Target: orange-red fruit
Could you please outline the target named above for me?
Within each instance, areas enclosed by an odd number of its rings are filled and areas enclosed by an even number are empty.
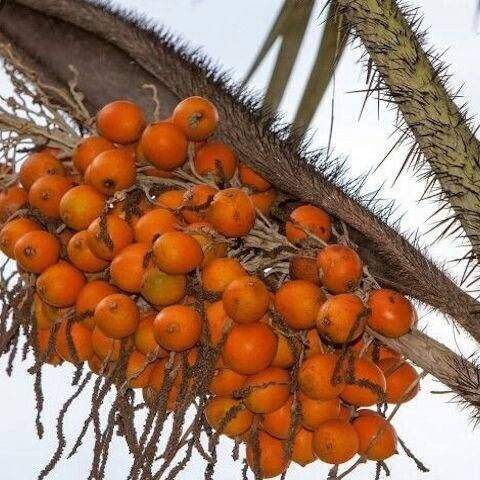
[[[224,306],[222,301],[217,301],[206,306],[206,320],[208,325],[211,345],[215,346],[219,344],[224,336],[227,332],[228,326],[232,324],[232,320],[225,311]]]
[[[247,376],[238,373],[233,370],[226,368],[221,368],[216,370],[210,384],[210,392],[215,395],[222,396],[233,396],[236,391],[242,389],[247,379]]]
[[[325,296],[320,287],[310,282],[303,280],[292,280],[284,283],[276,292],[274,302],[276,311],[281,314],[286,324],[292,328],[300,330],[309,329],[315,327],[318,311],[325,300]]]
[[[172,305],[166,307],[159,312],[154,321],[154,331],[155,337],[160,346],[167,350],[179,352],[187,350],[195,345],[200,337],[202,326],[201,316],[191,307],[183,305]]]
[[[379,361],[377,364],[384,374],[386,381],[386,401],[389,403],[404,403],[414,398],[418,392],[420,388],[418,381],[418,375],[415,369],[408,363],[395,358],[386,358]]]
[[[224,291],[222,297],[223,305],[227,314],[234,320],[239,323],[250,323],[258,320],[264,316],[268,309],[270,302],[270,293],[264,283],[256,277],[250,276],[243,276],[231,282]]]
[[[261,212],[264,216],[269,216],[272,208],[278,196],[278,192],[272,188],[262,192],[254,193],[249,195],[250,198],[255,208]]]
[[[339,395],[344,389],[345,385],[343,377],[343,373],[340,369],[336,368],[338,359],[337,355],[331,354],[326,354],[318,353],[305,360],[300,367],[298,378],[300,389],[307,397],[317,400],[328,400],[333,399]]]
[[[88,185],[79,185],[68,190],[63,196],[60,202],[60,215],[63,221],[66,225],[74,230],[85,230],[91,224],[93,220],[101,214],[104,208],[106,197]]]
[[[300,428],[296,434],[294,438],[292,454],[292,461],[302,466],[306,466],[307,464],[311,463],[316,460],[316,456],[313,447],[313,432],[303,428]]]
[[[87,239],[88,245],[94,255],[104,260],[112,260],[119,252],[133,241],[133,233],[131,228],[126,221],[114,215],[108,215],[105,217],[100,217],[94,220],[87,229]]]
[[[115,293],[103,298],[97,305],[95,309],[95,323],[102,331],[106,335],[111,338],[118,339],[127,337],[135,332],[139,321],[139,311],[135,302],[129,297],[123,294]]]
[[[218,123],[218,113],[216,108],[208,99],[198,96],[192,96],[181,101],[175,108],[172,115],[172,122],[179,127],[190,141],[200,141],[204,140],[213,133]]]
[[[56,366],[62,363],[62,359],[56,351],[55,348],[55,340],[51,340],[53,341],[52,347],[49,348],[50,342],[50,337],[54,334],[54,330],[50,328],[46,329],[41,329],[37,330],[36,335],[36,342],[38,350],[39,355],[43,358],[45,362],[53,366]],[[48,358],[45,358],[47,355],[48,352]]]
[[[241,190],[236,188],[229,188],[216,193],[207,211],[206,218],[209,223],[220,233],[227,237],[240,237],[248,234],[254,225],[256,215],[255,208],[251,200],[247,194]]]
[[[109,263],[93,254],[87,241],[88,233],[85,229],[84,231],[78,232],[72,236],[67,245],[67,254],[69,259],[74,266],[85,272],[91,273],[100,272],[104,270],[108,267]]]
[[[147,254],[151,246],[146,243],[134,243],[125,247],[113,260],[110,266],[110,271],[111,283],[117,286],[121,289],[127,292],[134,293],[140,292],[142,285],[142,279],[146,269],[145,260]]]
[[[271,478],[276,477],[284,472],[288,467],[290,460],[285,457],[285,443],[260,430],[258,433],[258,450],[254,450],[254,442],[247,443],[246,456],[249,467],[254,471],[257,461],[257,456],[255,451],[259,452],[258,457],[258,467],[263,478]]]
[[[359,441],[359,453],[370,460],[378,461],[382,461],[390,457],[396,453],[396,448],[397,436],[393,426],[384,419],[381,415],[369,410],[358,410],[358,417],[353,420],[353,426],[357,433]]]
[[[28,157],[23,163],[19,171],[19,180],[21,185],[28,191],[35,181],[41,177],[47,175],[65,175],[65,170],[61,161],[51,154],[46,152],[38,152],[30,155]]]
[[[317,263],[315,258],[308,257],[297,255],[292,257],[290,261],[289,270],[290,276],[294,279],[306,280],[317,285],[321,284]]]
[[[379,289],[371,292],[369,298],[368,303],[371,310],[371,314],[368,320],[368,325],[373,329],[386,337],[397,338],[407,333],[413,328],[416,316],[414,308],[408,299],[399,293],[389,289]]]
[[[89,166],[88,183],[94,187],[99,192],[105,195],[112,195],[116,192],[129,188],[135,183],[136,177],[136,171],[135,158],[131,153],[124,149],[112,149],[100,153],[92,162]]]
[[[202,285],[205,290],[211,293],[222,293],[231,282],[236,279],[248,274],[239,261],[233,258],[223,257],[213,259],[204,266],[201,273]]]
[[[0,222],[2,223],[7,220],[10,216],[22,207],[28,200],[28,196],[24,189],[20,186],[15,185],[4,189],[0,191]]]
[[[175,211],[183,205],[185,191],[181,189],[176,189],[172,190],[168,190],[161,193],[158,196],[155,203],[160,207]]]
[[[367,311],[359,297],[353,294],[346,293],[333,296],[326,300],[320,309],[317,318],[317,328],[321,336],[334,343],[343,343],[352,341],[359,337],[364,331],[367,315]]]
[[[250,187],[253,191],[258,192],[263,192],[267,190],[271,187],[270,183],[248,166],[240,162],[239,167],[239,178],[243,185]]]
[[[293,243],[297,243],[309,237],[306,232],[313,234],[316,237],[326,242],[330,239],[331,233],[331,220],[329,215],[323,210],[312,205],[303,205],[292,211],[290,215],[290,220],[286,224],[286,235],[288,240]]]
[[[41,230],[41,226],[35,221],[28,218],[15,218],[4,225],[0,232],[0,247],[4,254],[11,258],[15,258],[14,249],[17,242],[24,235],[29,232],[37,230]]]
[[[230,180],[234,175],[236,168],[236,159],[233,150],[227,145],[221,142],[213,142],[207,144],[197,152],[194,158],[194,165],[197,173],[203,176],[208,176],[220,181]]]
[[[324,422],[328,420],[338,418],[340,411],[340,400],[336,397],[329,400],[315,400],[310,398],[301,392],[299,392],[299,397],[301,412],[302,425],[309,430],[314,430],[320,426]]]
[[[72,183],[70,179],[61,175],[47,175],[41,177],[33,183],[29,191],[29,201],[30,205],[38,210],[42,214],[51,219],[55,219],[60,217],[60,203],[62,198],[68,190],[72,187]]]
[[[148,355],[155,352],[158,357],[165,357],[169,354],[165,350],[160,347],[155,339],[154,330],[154,320],[158,312],[154,312],[142,316],[135,332],[134,339],[135,346],[138,351],[144,355]]]
[[[146,213],[139,218],[134,227],[135,240],[138,242],[151,244],[158,236],[166,232],[174,230],[177,222],[175,215],[169,210],[162,208],[156,208]]]
[[[168,274],[155,267],[150,267],[145,272],[142,278],[141,291],[142,296],[150,303],[158,307],[172,305],[181,301],[186,294],[187,280],[186,276],[182,274]]]
[[[182,215],[187,223],[195,223],[202,222],[206,215],[206,211],[219,189],[207,184],[198,184],[200,185],[195,185],[187,189],[184,193],[182,207]]]
[[[288,339],[283,335],[277,334],[278,339],[278,343],[276,353],[271,365],[276,367],[288,369],[294,365],[295,361],[295,355],[294,348],[290,342],[293,339]]]
[[[78,143],[73,152],[72,159],[74,165],[80,173],[84,173],[87,168],[92,162],[96,156],[105,151],[110,150],[115,148],[114,144],[105,138],[97,136],[91,136],[83,139]]]
[[[293,398],[291,395],[286,402],[278,409],[264,415],[260,426],[269,434],[277,438],[285,440],[289,437],[290,429],[293,428],[293,416],[292,416],[294,409]]]
[[[238,401],[228,397],[214,397],[208,401],[205,407],[205,416],[208,423],[211,427],[230,437],[235,437],[240,435],[247,431],[252,424],[254,415],[248,410]],[[228,421],[224,419],[228,417]]]
[[[255,413],[271,413],[280,408],[288,400],[290,392],[290,384],[291,380],[288,371],[275,367],[270,367],[250,376],[247,380],[244,386],[246,393],[244,402],[248,409]]]
[[[97,114],[96,121],[99,134],[114,143],[127,144],[132,143],[139,139],[142,132],[145,126],[145,117],[141,108],[136,104],[127,100],[119,100],[106,104]]]
[[[143,133],[140,144],[144,157],[157,168],[163,170],[170,171],[183,165],[187,157],[187,140],[184,133],[177,125],[167,122],[158,122],[148,126]]]
[[[270,326],[256,321],[255,323],[235,325],[230,331],[225,342],[222,353],[226,366],[241,374],[248,375],[255,374],[263,370],[269,366],[275,357],[277,347],[278,339]]]
[[[69,307],[74,305],[78,297],[80,292],[86,284],[86,280],[83,274],[76,268],[67,262],[62,260],[44,270],[37,279],[36,284],[37,291],[41,298],[47,303],[53,306],[61,308]]]
[[[56,236],[46,231],[39,230],[29,232],[22,236],[16,243],[14,249],[14,254],[17,262],[22,269],[30,272],[39,274],[58,261],[60,254],[60,243]]]
[[[76,301],[75,308],[77,313],[85,317],[82,321],[83,324],[92,330],[95,325],[93,316],[96,307],[101,300],[107,296],[118,292],[117,288],[105,281],[101,280],[91,280],[82,289],[79,294]]]
[[[357,253],[351,248],[341,245],[328,245],[319,252],[317,258],[317,264],[320,271],[320,276],[323,286],[333,293],[346,293],[354,290],[358,286],[362,276],[363,270],[363,265],[361,260]]]
[[[347,379],[347,385],[340,395],[341,399],[350,405],[359,406],[369,406],[384,401],[384,397],[386,389],[386,382],[385,377],[380,369],[370,360],[362,358],[353,359],[353,365],[347,369],[353,369],[353,379]]]
[[[70,344],[68,338],[68,323],[63,320],[57,333],[55,346],[58,354],[65,360],[72,363],[76,363],[75,354],[79,362],[87,361],[94,353],[92,343],[92,332],[81,323],[72,323],[70,327],[71,338],[73,343],[74,351],[70,348]]]
[[[144,355],[137,351],[133,351],[129,356],[125,373],[129,388],[143,388],[148,385],[153,368],[153,364],[147,362],[147,359]]]
[[[201,247],[197,240],[187,233],[176,231],[164,232],[155,242],[153,246],[153,252],[155,261],[158,267],[163,271],[169,274],[182,274],[189,273],[200,265],[203,259],[203,252]]]
[[[318,458],[325,463],[334,464],[341,464],[350,460],[359,451],[359,439],[355,428],[347,421],[339,419],[332,419],[323,423],[315,430],[313,438],[313,448]]]
[[[105,335],[99,327],[95,327],[92,332],[92,345],[95,355],[103,361],[116,362],[120,356],[121,344],[120,340],[111,338]]]

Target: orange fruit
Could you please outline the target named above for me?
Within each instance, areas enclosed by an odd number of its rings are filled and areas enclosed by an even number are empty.
[[[95,327],[94,316],[95,308],[102,299],[114,293],[118,293],[118,289],[106,281],[98,280],[91,280],[80,291],[75,304],[76,312],[83,317],[82,323],[91,330]]]
[[[238,260],[226,257],[224,258],[216,258],[207,263],[204,267],[201,273],[201,277],[203,289],[211,293],[222,293],[229,284],[234,280],[240,277],[248,275],[246,271]]]
[[[69,259],[74,266],[85,272],[91,273],[100,272],[108,268],[109,262],[98,257],[91,251],[88,241],[88,232],[85,230],[74,234],[67,245],[67,254]]]
[[[271,187],[270,183],[251,168],[243,163],[240,162],[238,172],[239,170],[239,177],[242,184],[250,188],[256,192],[263,192],[267,190]]]
[[[207,209],[210,205],[214,197],[218,191],[218,189],[212,186],[205,184],[190,186],[183,194],[182,215],[187,223],[195,223],[204,221]]]
[[[187,350],[195,345],[200,338],[202,327],[202,321],[199,315],[193,308],[183,305],[172,305],[166,307],[159,312],[154,321],[154,334],[158,344],[166,350],[179,352]]]
[[[386,358],[379,361],[377,364],[382,371],[386,379],[386,401],[389,403],[404,403],[414,398],[418,392],[420,388],[418,381],[418,375],[415,369],[408,363],[395,358]]]
[[[127,189],[135,183],[136,177],[136,171],[135,158],[131,153],[124,149],[111,149],[103,152],[96,156],[89,166],[88,183],[94,187],[99,192],[105,195],[112,195],[116,192]]]
[[[110,271],[111,283],[123,290],[130,293],[139,293],[142,287],[142,281],[148,261],[147,254],[151,246],[146,243],[132,243],[119,252],[112,261],[110,267]]]
[[[137,220],[134,229],[135,238],[137,242],[152,244],[161,234],[174,230],[177,220],[174,214],[168,210],[163,208],[156,208],[146,213]]]
[[[347,384],[339,397],[348,404],[356,406],[367,406],[382,402],[386,389],[386,382],[385,377],[380,369],[370,360],[362,358],[357,358],[353,360],[353,367],[347,366],[347,370],[352,369],[353,378],[349,381],[347,372]]]
[[[313,448],[317,457],[322,461],[329,464],[341,464],[346,462],[353,458],[359,449],[359,439],[355,428],[347,421],[339,419],[331,419],[321,424],[315,431],[313,437]]]
[[[169,274],[164,272],[156,267],[149,267],[145,272],[142,278],[141,287],[141,294],[151,304],[159,307],[172,305],[181,301],[184,297],[186,293],[187,283],[187,279],[185,275],[181,274]]]
[[[145,126],[145,117],[141,108],[133,102],[126,100],[118,100],[107,104],[97,113],[96,119],[97,129],[99,134],[112,142],[122,144],[127,144],[132,143],[139,139]]]
[[[52,307],[43,302],[37,293],[34,293],[33,300],[33,311],[34,315],[35,323],[37,330],[50,330],[56,321],[56,316],[54,307]]]
[[[40,355],[44,357],[48,353],[48,358],[45,358],[45,362],[53,366],[56,366],[62,363],[63,360],[55,350],[55,342],[54,340],[52,346],[49,351],[50,338],[54,333],[53,329],[49,328],[50,329],[43,329],[37,330],[35,339],[37,348]]]
[[[94,255],[104,260],[113,260],[119,252],[133,241],[133,233],[131,228],[125,220],[113,215],[108,215],[105,217],[100,217],[94,220],[87,229],[87,242],[89,247]]]
[[[88,185],[79,185],[68,190],[61,199],[60,204],[60,215],[64,223],[69,227],[76,231],[84,230],[98,217],[100,216],[104,208],[106,197]]]
[[[217,346],[228,331],[228,327],[232,325],[232,320],[225,311],[224,306],[222,301],[217,301],[208,305],[205,310],[206,320],[208,325],[210,337],[210,342],[212,346]]]
[[[153,312],[143,315],[141,318],[134,335],[134,342],[137,350],[144,355],[152,354],[155,352],[158,358],[165,357],[169,354],[159,346],[155,339],[154,330],[154,320],[158,312]]]
[[[338,359],[336,355],[330,354],[316,353],[302,363],[299,371],[298,378],[299,386],[301,390],[307,397],[317,400],[328,400],[336,398],[345,388],[345,384],[343,378],[342,371],[337,375],[341,378],[333,378],[336,371],[336,367]]]
[[[48,232],[41,230],[37,230],[25,233],[15,244],[14,251],[15,258],[19,266],[26,271],[39,274],[58,261],[60,254],[60,243],[54,235]]]
[[[305,358],[309,358],[317,353],[325,353],[325,348],[319,336],[317,328],[313,328],[308,330],[306,334],[306,342],[304,354]]]
[[[96,306],[94,314],[96,326],[101,329],[104,334],[110,338],[119,339],[127,337],[133,334],[137,327],[139,320],[139,311],[137,306],[131,298],[121,293],[114,293],[102,299]]]
[[[278,343],[276,353],[271,365],[272,366],[287,369],[291,368],[295,362],[295,353],[293,347],[290,342],[285,336],[281,334],[277,334],[278,339]]]
[[[270,301],[270,293],[264,283],[258,278],[251,276],[243,276],[232,281],[226,288],[223,293],[222,298],[223,305],[226,312],[232,319],[239,323],[249,323],[257,321],[265,315],[269,307]]]
[[[292,415],[294,406],[291,394],[287,401],[279,408],[271,412],[264,415],[261,424],[262,429],[274,437],[285,440],[288,439],[290,433],[290,429],[293,428],[293,419]]]
[[[351,248],[341,245],[328,245],[319,252],[317,256],[317,264],[320,271],[320,276],[323,286],[333,293],[346,293],[355,290],[359,284],[363,273],[363,265],[361,260],[357,253]]]
[[[176,189],[174,190],[167,190],[161,193],[156,199],[156,205],[163,208],[175,211],[181,207],[183,203],[185,190],[181,189]]]
[[[321,282],[319,272],[315,258],[308,257],[300,255],[297,255],[291,258],[289,267],[289,271],[291,278],[301,280],[305,280],[320,286]]]
[[[70,331],[74,352],[72,351],[68,340],[68,325],[66,321],[62,321],[57,333],[55,347],[57,352],[62,359],[71,363],[75,363],[75,353],[79,363],[88,360],[94,353],[92,345],[92,333],[90,330],[80,323],[72,323]]]
[[[223,349],[222,355],[227,367],[241,374],[248,375],[259,373],[270,365],[275,357],[277,347],[278,339],[270,326],[259,322],[247,324],[236,324],[230,331],[226,339]]]
[[[222,257],[226,257],[228,253],[228,244],[215,237],[213,230],[207,223],[201,222],[197,222],[189,225],[186,230],[194,239],[196,239],[202,248],[203,254],[203,260],[201,266],[205,266],[212,259]]]
[[[55,219],[60,218],[60,203],[62,198],[69,189],[73,186],[70,179],[61,175],[46,175],[39,178],[31,185],[29,192],[29,201],[30,205],[38,210],[43,215],[51,219]]]
[[[315,400],[310,398],[301,392],[299,392],[299,398],[301,409],[302,426],[310,430],[314,430],[320,426],[324,422],[328,420],[338,418],[340,411],[340,402],[337,397],[326,400]]]
[[[153,368],[153,364],[147,362],[147,358],[139,352],[134,350],[129,356],[125,373],[128,387],[131,388],[143,388],[149,385],[150,376],[151,376]]]
[[[326,300],[324,304],[320,307],[317,318],[317,328],[320,334],[329,341],[335,343],[343,343],[352,341],[356,339],[363,333],[368,313],[359,297],[353,294],[346,293],[333,296]]]
[[[143,216],[153,208],[151,203],[147,199],[141,191],[135,189],[127,199],[119,201],[115,201],[112,209],[110,209],[108,213],[119,217],[125,220],[130,226],[135,227],[141,217]]]
[[[203,259],[203,252],[201,247],[197,240],[187,233],[176,231],[170,231],[162,234],[155,242],[153,246],[153,253],[155,262],[160,269],[169,274],[183,274],[191,272],[200,265]]]
[[[311,463],[316,460],[316,456],[313,447],[313,432],[303,428],[300,428],[294,437],[292,455],[292,461],[302,466],[306,466],[307,464]]]
[[[148,126],[143,133],[140,144],[145,159],[159,169],[169,171],[182,166],[187,158],[187,150],[188,144],[184,133],[177,125],[167,122],[158,122]]]
[[[265,414],[273,412],[278,409],[287,402],[290,392],[290,386],[291,380],[288,371],[275,367],[269,367],[261,371],[248,377],[244,385],[245,393],[244,402],[248,409],[255,413],[263,413]]]
[[[28,191],[35,181],[41,177],[47,175],[64,175],[65,171],[62,162],[53,155],[47,152],[37,152],[29,155],[20,168],[18,176],[20,184]]]
[[[262,478],[271,478],[276,477],[286,471],[290,462],[285,456],[285,445],[283,441],[279,440],[260,430],[258,433],[258,466]],[[253,442],[249,442],[247,445],[246,454],[247,462],[252,470],[255,468],[257,461],[257,456],[255,452]]]
[[[414,308],[408,299],[399,293],[389,289],[374,290],[370,293],[368,303],[371,313],[367,323],[374,330],[387,337],[394,338],[398,338],[407,333],[413,328],[415,321],[415,312]]]
[[[37,279],[36,284],[37,291],[42,300],[53,306],[62,308],[73,306],[78,298],[80,292],[86,284],[86,280],[83,274],[76,268],[65,261],[61,260],[57,263],[50,266],[41,273]]]
[[[369,410],[360,410],[357,412],[358,416],[352,422],[353,426],[357,433],[359,441],[359,453],[364,456],[369,460],[378,461],[382,461],[390,457],[396,453],[397,436],[393,426],[384,419],[381,415]]]
[[[285,282],[276,292],[275,295],[274,304],[277,311],[283,318],[284,322],[291,328],[299,330],[308,329],[315,327],[318,311],[325,300],[325,296],[321,289],[316,285],[310,282],[303,280],[293,280]]]
[[[271,188],[263,192],[254,193],[249,195],[254,207],[264,215],[269,216],[271,212],[273,206],[278,197],[278,193],[275,189]]]
[[[306,231],[312,234],[316,237],[326,242],[329,241],[331,234],[331,220],[329,215],[322,209],[312,205],[303,205],[293,210],[290,215],[290,221],[287,221],[285,228],[286,230],[286,236],[289,241],[293,243],[298,243],[308,238]]]
[[[220,368],[215,371],[210,384],[210,391],[212,394],[224,397],[229,396],[234,396],[235,393],[243,388],[248,376],[237,373],[233,370],[226,368]]]
[[[204,408],[205,417],[209,425],[214,429],[230,437],[235,437],[242,434],[248,430],[252,424],[254,415],[248,410],[237,400],[227,397],[214,397],[209,400]]]
[[[218,232],[227,237],[239,237],[247,235],[254,226],[256,215],[255,207],[247,194],[241,190],[236,188],[229,188],[216,193],[206,213],[206,219]]]
[[[116,362],[120,356],[121,344],[120,340],[111,338],[105,335],[100,328],[96,327],[92,329],[92,347],[95,355],[103,361],[107,361]]]
[[[41,226],[35,221],[28,218],[15,218],[4,225],[0,232],[0,247],[3,253],[10,258],[15,258],[14,249],[17,242],[24,235],[29,232],[37,230],[41,230]]]
[[[214,105],[208,100],[199,96],[192,96],[181,101],[175,108],[172,115],[172,122],[179,127],[190,141],[197,141],[205,140],[216,129],[218,122],[218,112]]]
[[[20,186],[15,185],[1,190],[0,193],[0,222],[2,223],[6,221],[12,214],[21,209],[22,206],[28,202],[28,196],[24,189]]]
[[[74,165],[80,173],[84,173],[87,168],[98,155],[103,152],[115,148],[114,144],[105,138],[98,136],[93,136],[81,139],[73,151],[72,160]]]
[[[193,161],[196,170],[199,175],[213,178],[214,180],[223,181],[230,180],[235,173],[237,161],[233,150],[227,145],[221,142],[211,142],[202,147],[196,154]]]

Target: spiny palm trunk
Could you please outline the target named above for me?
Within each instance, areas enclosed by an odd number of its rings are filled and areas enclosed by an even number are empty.
[[[273,132],[271,117],[255,107],[255,103],[226,85],[223,78],[211,70],[205,59],[193,59],[188,51],[176,48],[168,39],[110,11],[79,0],[17,0],[7,4],[0,17],[0,32],[15,43],[17,53],[44,79],[63,89],[72,75],[67,65],[74,64],[79,71],[78,89],[83,92],[92,111],[113,98],[126,97],[134,99],[152,113],[152,100],[141,86],[146,83],[154,83],[159,90],[164,111],[168,111],[177,99],[194,94],[206,95],[217,104],[222,118],[220,135],[236,147],[243,160],[257,169],[278,187],[292,197],[322,206],[349,226],[353,240],[359,244],[362,255],[381,284],[391,286],[448,314],[480,341],[480,326],[476,312],[480,311],[478,303],[463,292],[439,269],[406,240],[372,213],[337,186],[339,179],[326,173],[327,165],[308,165],[320,158],[306,156],[296,139],[282,140],[282,132]],[[477,372],[476,367],[420,332],[416,332],[393,343],[419,366],[435,376],[471,403],[478,404],[476,397],[462,391],[457,380],[459,364],[473,379]],[[425,345],[434,353],[424,356]]]
[[[471,129],[464,113],[455,103],[445,84],[443,72],[444,65],[423,49],[422,35],[415,32],[413,26],[418,20],[415,13],[411,15],[403,13],[395,0],[338,0],[339,11],[344,14],[346,22],[360,39],[386,87],[392,100],[398,107],[422,154],[417,160],[429,168],[440,185],[439,199],[447,200],[471,243],[477,263],[480,258],[480,144]]]

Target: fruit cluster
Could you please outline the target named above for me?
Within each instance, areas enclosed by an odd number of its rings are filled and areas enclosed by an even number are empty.
[[[166,392],[168,410],[175,410],[184,389],[192,389],[204,379],[195,378],[195,366],[206,357],[211,367],[204,416],[216,433],[245,441],[249,467],[266,478],[283,473],[291,461],[304,465],[319,460],[336,466],[359,454],[370,460],[382,461],[396,453],[396,433],[382,414],[364,407],[410,401],[419,390],[417,371],[396,352],[372,338],[371,330],[395,339],[411,331],[417,317],[409,300],[393,290],[375,288],[356,251],[336,233],[335,224],[326,212],[314,205],[298,205],[281,220],[281,213],[274,213],[279,195],[267,180],[238,159],[233,147],[211,137],[219,123],[216,107],[200,96],[182,100],[167,120],[147,124],[141,108],[129,101],[114,101],[98,111],[97,135],[82,139],[71,155],[56,148],[45,148],[29,155],[20,167],[14,183],[0,193],[0,249],[17,263],[19,272],[37,283],[32,307],[37,356],[51,365],[87,362],[92,371],[102,376],[112,364],[124,360],[124,387],[143,389],[145,401],[154,409],[159,395]]]

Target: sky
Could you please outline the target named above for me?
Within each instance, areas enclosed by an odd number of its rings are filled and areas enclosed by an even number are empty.
[[[199,47],[236,80],[243,78],[281,5],[281,0],[245,0],[236,3],[217,0],[114,0],[112,4],[134,9],[179,35],[192,46]],[[480,471],[480,456],[478,452],[479,431],[474,431],[468,414],[449,402],[450,396],[431,394],[430,390],[441,390],[442,386],[430,379],[423,381],[421,393],[415,400],[401,409],[394,422],[399,434],[430,469],[431,473],[421,474],[406,456],[396,456],[389,464],[394,479],[405,479],[445,480]],[[378,114],[375,101],[368,102],[360,121],[359,115],[363,101],[362,94],[352,92],[365,88],[365,73],[359,63],[360,50],[350,48],[343,58],[335,75],[335,90],[331,86],[313,121],[312,130],[314,147],[325,146],[328,142],[334,97],[332,143],[335,153],[345,157],[353,178],[374,168],[392,145],[395,113],[382,105]],[[69,368],[47,369],[44,376],[46,403],[43,418],[46,428],[46,437],[41,442],[35,437],[32,379],[26,371],[29,365],[17,363],[14,377],[8,378],[2,372],[0,379],[0,458],[2,465],[2,480],[18,479],[27,480],[34,479],[56,447],[55,422],[58,410],[70,393],[69,383],[73,372]],[[428,43],[444,53],[443,57],[450,66],[453,87],[463,86],[462,94],[472,114],[480,113],[480,71],[478,63],[479,30],[475,15],[476,1],[470,0],[409,0],[409,5],[418,6],[425,19],[425,27],[429,27]],[[405,149],[398,149],[376,172],[369,175],[366,190],[383,185],[382,197],[395,200],[402,215],[401,226],[403,232],[419,230],[431,256],[439,262],[446,263],[450,274],[458,276],[459,268],[450,262],[464,250],[458,241],[449,238],[436,242],[430,218],[436,207],[428,202],[418,202],[424,187],[421,182],[415,182],[410,171],[403,174],[393,186],[392,182],[405,156]],[[317,16],[312,20],[281,109],[286,120],[290,120],[300,99],[300,92],[307,79],[322,27],[322,19]],[[428,333],[467,355],[473,346],[461,335],[454,336],[452,328],[439,314],[421,312],[421,325],[426,327]],[[49,478],[56,480],[85,478],[90,464],[90,450],[88,440],[83,450],[74,458],[63,461]],[[123,479],[131,461],[122,441],[116,441],[107,471],[107,479]],[[223,440],[221,460],[215,478],[234,480],[241,478],[240,465],[235,465],[230,457],[231,442]],[[67,420],[67,439],[81,428],[81,420],[88,410],[89,391],[77,401]],[[315,464],[303,469],[293,466],[287,478],[309,480],[325,478],[327,470],[325,466]],[[261,93],[269,77],[277,46],[272,51],[248,86]],[[196,458],[177,480],[203,478],[203,464]],[[353,480],[373,478],[372,466],[360,468],[349,477]],[[0,83],[0,93],[5,89]]]

